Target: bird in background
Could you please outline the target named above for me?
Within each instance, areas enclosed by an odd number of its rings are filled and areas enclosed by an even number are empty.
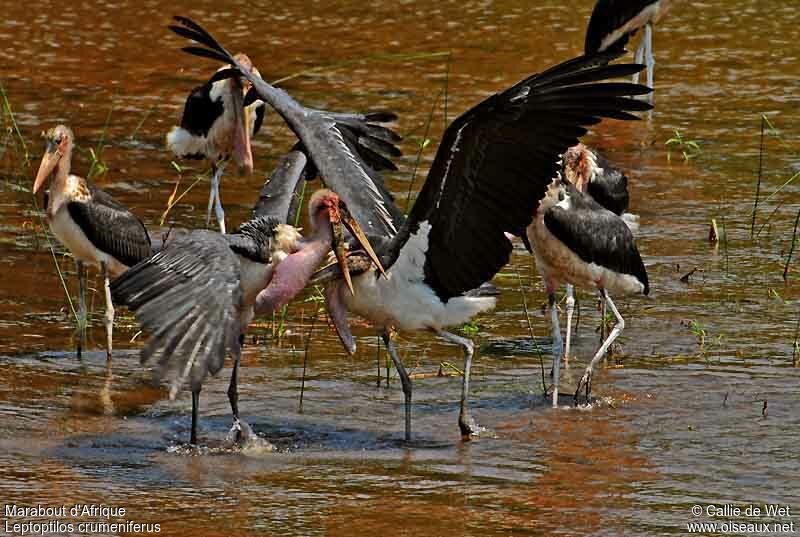
[[[628,212],[630,200],[628,188],[628,178],[622,170],[611,163],[598,151],[581,143],[568,149],[561,157],[561,178],[574,185],[578,191],[588,195],[604,208],[619,216],[634,233],[638,230],[639,220],[638,216]],[[564,349],[564,357],[567,361],[571,354],[572,320],[575,306],[574,285],[566,283],[566,313],[567,317],[566,342]],[[605,338],[605,322],[601,322],[601,345]],[[604,299],[601,303],[601,320],[605,319],[605,303]],[[523,238],[527,248],[533,253],[531,243]]]
[[[86,179],[70,173],[75,140],[72,130],[63,125],[59,125],[42,134],[47,144],[33,186],[33,194],[37,193],[46,183],[50,186],[45,203],[45,216],[51,230],[55,236],[72,254],[75,259],[79,283],[79,297],[77,347],[77,354],[80,358],[84,347],[87,321],[86,288],[86,264],[99,267],[104,281],[106,344],[107,361],[112,359],[114,310],[109,281],[125,272],[128,268],[151,254],[150,238],[141,220],[108,194]]]
[[[664,17],[674,0],[598,0],[594,7],[587,29],[585,40],[585,54],[589,55],[607,51],[623,51],[631,36],[639,30],[644,28],[644,35],[635,53],[634,62],[639,63],[646,62],[646,82],[649,87],[653,88],[655,59],[653,53],[653,27]],[[639,72],[633,75],[633,83],[639,83]],[[649,97],[652,103],[652,93]]]
[[[245,104],[244,99],[251,83],[239,76],[229,76],[226,67],[222,67],[204,84],[193,89],[186,100],[180,126],[173,127],[167,135],[167,146],[178,158],[205,159],[211,163],[212,174],[206,221],[207,226],[210,221],[212,208],[214,209],[220,232],[226,233],[225,216],[220,194],[220,182],[225,168],[231,157],[237,165],[249,174],[253,171],[251,140],[259,131],[264,120],[265,106],[263,102],[257,101]],[[237,54],[237,60],[258,72],[246,54]]]
[[[563,283],[598,290],[601,298],[612,311],[617,321],[613,329],[592,358],[578,384],[574,398],[576,405],[581,388],[585,386],[587,403],[589,399],[593,369],[624,328],[625,323],[609,294],[649,294],[649,283],[646,269],[634,241],[633,234],[624,220],[595,201],[589,194],[579,191],[571,182],[564,180],[559,172],[548,188],[546,194],[537,207],[533,220],[526,230],[527,238],[532,247],[538,269],[545,283],[550,311],[553,334],[553,383],[552,404],[555,408],[558,402],[560,362],[563,346],[554,291]]]

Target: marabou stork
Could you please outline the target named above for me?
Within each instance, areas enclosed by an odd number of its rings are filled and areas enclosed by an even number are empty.
[[[602,207],[621,217],[633,232],[638,228],[638,217],[627,212],[629,205],[628,179],[624,172],[609,162],[603,155],[583,144],[579,144],[568,149],[561,157],[562,166],[561,170],[562,178],[575,186],[577,190],[590,196]],[[566,305],[567,316],[566,343],[563,356],[570,357],[572,319],[575,301],[573,284],[567,283],[566,288],[567,292]],[[554,351],[560,354],[559,339],[554,338]],[[605,319],[605,301],[603,301],[601,318]],[[601,326],[601,340],[605,339],[603,328],[604,322]],[[526,245],[532,253],[531,245],[528,241]]]
[[[238,418],[238,371],[243,335],[255,313],[266,314],[281,308],[303,289],[314,271],[333,245],[345,273],[342,222],[367,252],[373,252],[361,230],[337,195],[329,190],[316,191],[308,203],[313,231],[309,238],[303,239],[294,227],[284,224],[298,207],[298,184],[317,175],[305,149],[299,144],[284,156],[263,187],[251,218],[236,234],[224,235],[199,229],[167,240],[161,251],[137,265],[111,286],[114,298],[134,311],[139,323],[153,335],[141,354],[142,363],[156,362],[155,378],[171,377],[171,397],[175,396],[184,381],[188,380],[192,393],[192,422],[190,442],[196,444],[200,389],[207,373],[215,374],[222,366],[227,351],[235,359],[228,394],[234,418],[233,435],[248,429]],[[391,161],[375,152],[376,141],[373,137],[400,139],[396,134],[375,122],[375,116],[347,115],[350,128],[358,136],[353,148],[357,154],[373,161],[378,168],[393,167]],[[379,115],[394,118],[390,113]]]
[[[46,197],[46,218],[53,234],[74,255],[79,281],[79,317],[77,353],[81,357],[87,319],[86,296],[86,272],[84,264],[99,266],[104,280],[106,311],[104,320],[107,337],[107,360],[111,360],[114,310],[108,281],[120,275],[133,265],[150,255],[151,251],[150,239],[142,222],[126,208],[102,190],[84,178],[70,174],[71,162],[74,145],[74,136],[72,131],[64,125],[58,125],[43,134],[47,144],[33,187],[33,194],[37,193],[45,183],[49,183],[49,193]]]
[[[543,277],[548,295],[554,342],[553,385],[552,405],[557,406],[561,349],[562,345],[554,290],[562,283],[598,289],[602,300],[610,307],[618,321],[587,367],[575,392],[576,405],[581,386],[585,384],[587,401],[589,396],[593,368],[624,328],[624,321],[608,294],[650,293],[647,272],[634,242],[632,231],[624,220],[598,203],[591,195],[581,192],[571,182],[562,179],[560,172],[549,186],[546,194],[537,207],[533,221],[527,228],[527,240],[532,246],[538,269]]]
[[[646,62],[647,70],[647,86],[653,87],[653,73],[655,62],[652,50],[652,38],[653,26],[665,15],[673,0],[598,0],[593,10],[588,26],[585,41],[585,54],[588,55],[609,50],[623,51],[630,37],[640,28],[644,28],[644,36],[635,53],[635,63]],[[638,72],[633,77],[633,82],[638,83]]]
[[[205,230],[197,230],[167,241],[162,250],[133,267],[114,282],[111,288],[115,300],[133,310],[140,325],[152,335],[142,352],[142,363],[156,363],[155,377],[171,379],[170,397],[174,398],[181,386],[188,381],[192,394],[192,413],[191,444],[197,444],[197,416],[200,390],[207,373],[216,374],[222,367],[227,351],[232,355],[234,363],[228,395],[234,419],[234,428],[240,430],[237,386],[242,337],[254,315],[256,298],[262,290],[269,290],[272,307],[279,308],[301,291],[334,242],[334,252],[344,252],[336,243],[342,236],[341,223],[368,246],[362,233],[337,195],[329,190],[319,190],[311,198],[309,208],[313,233],[305,240],[296,229],[271,216],[259,216],[244,223],[235,234],[225,235]]]
[[[557,169],[557,158],[602,118],[638,119],[628,111],[646,111],[652,107],[631,97],[650,93],[650,88],[627,83],[601,83],[609,78],[628,76],[643,69],[643,65],[607,65],[622,53],[614,52],[576,58],[525,79],[501,93],[493,95],[458,118],[446,130],[427,179],[407,220],[379,186],[380,180],[362,168],[331,116],[307,109],[241,65],[216,40],[192,20],[176,18],[183,25],[170,27],[177,33],[205,46],[185,48],[188,52],[232,64],[250,80],[259,97],[274,107],[301,139],[325,181],[341,195],[369,237],[386,272],[383,278],[352,249],[348,258],[353,276],[354,294],[346,293],[339,264],[320,275],[319,282],[327,278],[326,299],[331,317],[346,348],[353,353],[356,347],[345,318],[349,309],[365,317],[378,327],[399,373],[405,397],[406,439],[410,439],[411,382],[389,336],[389,330],[429,330],[446,340],[463,346],[465,358],[459,425],[464,436],[478,432],[468,408],[469,379],[473,350],[471,341],[446,331],[447,327],[461,324],[495,304],[494,298],[467,295],[488,280],[507,262],[513,247],[504,232],[522,236]]]
[[[192,90],[186,101],[180,125],[172,128],[167,136],[167,146],[177,157],[209,160],[212,168],[212,176],[206,223],[208,226],[213,206],[221,234],[226,232],[224,213],[219,191],[221,176],[231,155],[239,166],[249,173],[253,171],[253,160],[250,141],[259,131],[263,122],[265,106],[261,101],[244,104],[244,98],[250,84],[239,77],[217,79],[224,66],[204,84]],[[247,55],[237,54],[237,60],[257,72]]]

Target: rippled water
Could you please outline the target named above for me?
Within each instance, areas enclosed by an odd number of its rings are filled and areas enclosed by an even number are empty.
[[[317,323],[310,345],[303,409],[298,409],[305,343],[316,305],[298,302],[289,309],[288,334],[275,343],[268,318],[243,353],[241,414],[277,451],[228,452],[223,448],[229,420],[226,371],[203,387],[200,435],[209,448],[194,456],[179,448],[188,437],[191,400],[185,393],[172,403],[138,364],[136,330],[128,315],[116,329],[113,371],[106,371],[102,322],[91,329],[91,351],[82,362],[74,358],[70,311],[29,191],[42,145],[37,133],[61,121],[74,127],[81,150],[73,165],[83,175],[91,165],[88,150],[103,140],[109,172],[97,181],[155,228],[178,176],[163,148],[164,133],[178,120],[184,97],[214,66],[180,53],[181,41],[164,29],[172,13],[186,13],[204,23],[230,48],[246,51],[269,80],[305,72],[282,85],[307,105],[338,110],[394,109],[399,115],[405,155],[389,185],[404,201],[431,107],[447,81],[448,119],[490,93],[579,52],[592,2],[455,2],[420,4],[408,2],[289,2],[255,8],[248,2],[175,2],[166,10],[156,2],[4,2],[0,30],[0,77],[32,157],[29,166],[4,114],[0,136],[0,372],[0,499],[18,505],[97,503],[127,508],[126,520],[159,524],[168,535],[332,534],[485,535],[503,534],[622,535],[686,534],[696,504],[784,503],[800,509],[798,443],[800,370],[791,365],[798,318],[798,262],[791,262],[787,283],[782,279],[800,199],[793,183],[758,208],[756,241],[749,237],[762,113],[778,128],[781,139],[766,133],[762,192],[770,194],[800,169],[798,85],[800,78],[800,12],[788,1],[678,3],[655,33],[657,107],[648,120],[634,124],[603,123],[586,139],[631,173],[633,210],[641,216],[640,246],[650,275],[652,295],[618,301],[627,322],[617,354],[597,376],[595,391],[601,402],[590,409],[549,408],[542,399],[540,360],[530,339],[519,281],[523,282],[534,334],[546,353],[549,337],[543,289],[523,248],[495,281],[503,292],[496,312],[481,318],[472,395],[476,419],[495,434],[464,443],[456,426],[460,380],[434,376],[414,381],[414,442],[402,443],[402,394],[396,377],[376,388],[376,339],[366,327],[356,327],[360,352],[349,358],[324,322]],[[254,144],[257,173],[250,178],[227,174],[222,190],[230,227],[247,216],[262,178],[294,142],[273,114]],[[424,334],[402,334],[401,355],[416,373],[434,373],[443,360],[461,366],[460,350]],[[572,381],[597,344],[595,299],[583,292]],[[208,187],[202,182],[172,210],[171,219],[185,227],[202,227]],[[665,143],[677,131],[702,147],[702,154],[686,165],[678,151],[668,161]],[[724,222],[728,243],[718,246],[707,241],[710,218]],[[445,123],[441,99],[431,122],[430,137],[437,141]],[[77,287],[71,259],[56,252],[71,291]],[[422,154],[421,171],[432,161],[435,143]],[[190,184],[200,167],[182,177],[181,190]],[[94,279],[93,310],[103,309]],[[452,51],[448,72],[446,59],[431,53]],[[686,284],[679,278],[697,268]]]

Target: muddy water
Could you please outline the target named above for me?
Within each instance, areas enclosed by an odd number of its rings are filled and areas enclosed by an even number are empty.
[[[480,346],[472,392],[475,417],[494,434],[464,444],[456,431],[459,378],[429,376],[414,383],[414,443],[402,443],[402,396],[396,376],[376,387],[376,339],[366,327],[356,327],[360,351],[350,358],[321,320],[311,338],[303,408],[299,409],[305,338],[316,308],[313,302],[294,304],[281,343],[273,341],[269,318],[252,332],[260,340],[244,349],[241,413],[278,451],[227,452],[222,448],[229,424],[226,371],[203,387],[200,434],[207,449],[193,457],[180,448],[188,437],[190,398],[184,393],[174,403],[147,382],[149,374],[138,365],[139,340],[129,315],[117,326],[113,372],[105,370],[99,279],[93,281],[91,351],[81,362],[74,357],[69,307],[28,189],[35,172],[4,115],[0,144],[0,275],[0,499],[21,505],[103,504],[128,509],[122,520],[158,524],[166,535],[305,535],[684,534],[691,516],[692,505],[783,503],[800,510],[797,409],[800,371],[791,364],[798,317],[798,263],[791,263],[788,284],[781,277],[798,208],[798,188],[790,185],[758,209],[759,239],[749,239],[761,113],[771,118],[783,140],[767,134],[762,191],[771,193],[800,168],[798,84],[800,77],[800,12],[786,1],[752,0],[731,4],[719,1],[676,7],[655,34],[657,106],[649,120],[633,124],[603,123],[586,139],[631,173],[634,211],[641,216],[640,246],[650,273],[652,296],[618,301],[627,322],[616,357],[597,376],[595,391],[601,401],[590,409],[549,409],[543,401],[537,344],[547,353],[549,327],[541,308],[545,299],[530,258],[520,247],[496,281],[502,292],[496,313],[480,318],[476,339]],[[447,114],[451,118],[487,94],[580,51],[591,2],[483,2],[415,4],[408,2],[285,2],[256,10],[248,2],[173,2],[167,11],[154,2],[4,2],[0,31],[0,76],[34,162],[43,148],[37,133],[60,121],[72,125],[82,148],[73,165],[83,175],[91,164],[88,150],[104,140],[108,172],[97,181],[155,228],[178,176],[163,148],[164,133],[178,120],[185,93],[208,74],[211,65],[178,52],[182,43],[164,29],[172,12],[189,14],[206,24],[230,48],[245,50],[270,80],[346,61],[348,66],[294,77],[283,86],[308,105],[339,110],[391,109],[399,113],[405,155],[389,185],[404,202],[431,105],[448,80]],[[256,175],[226,175],[222,191],[230,226],[247,216],[262,178],[293,142],[273,114],[255,143]],[[402,334],[401,353],[415,373],[434,373],[442,362],[462,363],[459,350],[423,334]],[[573,381],[596,346],[599,317],[591,293],[581,294],[576,353],[566,376]],[[169,218],[183,227],[202,227],[208,185],[201,183],[174,208]],[[677,151],[669,161],[664,144],[676,130],[700,144],[703,153],[686,165]],[[724,223],[729,242],[719,247],[706,242],[711,217]],[[57,249],[56,258],[74,295],[76,284],[71,260]],[[441,101],[434,112],[429,136],[437,141],[445,123]],[[449,72],[443,57],[400,58],[452,50]],[[530,341],[520,280],[537,340]],[[181,177],[181,192],[203,168],[198,166]],[[423,171],[432,160],[435,143],[422,154]]]

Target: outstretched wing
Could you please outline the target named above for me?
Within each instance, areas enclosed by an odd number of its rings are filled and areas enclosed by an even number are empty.
[[[187,382],[193,391],[199,389],[208,373],[215,374],[222,368],[227,349],[236,357],[239,352],[240,323],[238,310],[241,299],[240,276],[240,263],[224,236],[208,231],[195,231],[166,242],[164,249],[131,268],[111,284],[113,302],[126,305],[134,312],[141,327],[151,334],[141,356],[142,363],[155,365],[155,378],[168,378],[171,385],[171,398]]]
[[[398,253],[411,234],[421,230],[422,222],[429,222],[424,280],[445,300],[475,288],[491,278],[508,260],[512,246],[505,233],[522,235],[558,166],[559,156],[586,133],[586,127],[597,123],[603,118],[638,119],[628,111],[649,110],[651,105],[629,97],[649,93],[649,87],[627,83],[600,83],[608,78],[628,76],[643,69],[641,65],[606,65],[619,55],[606,54],[573,59],[524,80],[502,93],[491,96],[454,121],[445,132],[427,179],[403,229],[395,239],[394,251]]]
[[[250,81],[261,99],[271,105],[284,119],[303,144],[327,186],[336,192],[347,204],[354,217],[367,235],[380,236],[393,236],[396,232],[392,210],[371,174],[371,168],[362,157],[348,131],[352,126],[343,121],[341,115],[305,108],[285,92],[270,85],[256,73],[242,65],[205,30],[195,22],[185,17],[174,17],[179,24],[169,27],[172,31],[201,45],[182,48],[187,53],[216,60],[234,66]],[[346,115],[350,121],[364,126],[370,123],[369,116]]]
[[[92,244],[100,250],[111,255],[126,266],[132,266],[151,254],[151,241],[143,223],[125,207],[95,185],[87,183],[91,198],[85,202],[77,200],[69,202],[67,206],[70,216],[82,230]]]

